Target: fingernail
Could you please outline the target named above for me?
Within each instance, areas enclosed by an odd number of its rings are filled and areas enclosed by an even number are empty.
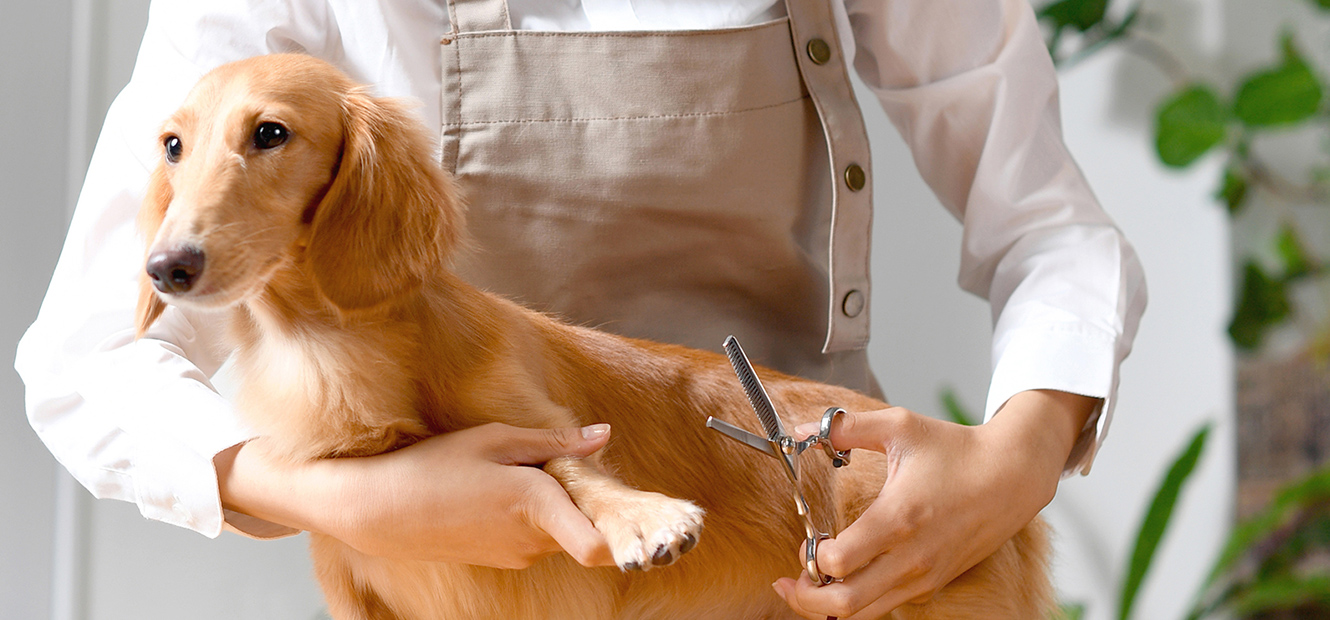
[[[583,439],[588,441],[597,439],[609,433],[610,429],[610,424],[601,423],[587,426],[581,428],[581,432]]]
[[[795,437],[805,437],[816,434],[820,432],[820,423],[810,423],[812,422],[798,425],[794,428]]]

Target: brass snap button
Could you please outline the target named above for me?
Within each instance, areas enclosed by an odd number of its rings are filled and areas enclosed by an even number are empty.
[[[827,63],[831,58],[832,51],[830,46],[824,39],[818,38],[813,38],[808,42],[806,50],[809,57],[815,64],[821,65]]]
[[[857,164],[850,164],[845,170],[844,176],[847,187],[852,191],[856,192],[862,190],[866,184],[866,174],[862,167]]]
[[[842,311],[848,317],[853,318],[858,316],[863,310],[865,306],[865,297],[860,290],[855,289],[848,292],[845,296],[842,303]]]

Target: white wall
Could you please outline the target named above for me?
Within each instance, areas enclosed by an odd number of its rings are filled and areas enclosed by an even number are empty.
[[[1048,516],[1059,529],[1058,581],[1067,598],[1089,602],[1092,619],[1109,618],[1130,538],[1163,467],[1202,419],[1221,423],[1175,523],[1138,608],[1137,618],[1176,618],[1210,561],[1232,506],[1231,357],[1222,333],[1229,298],[1228,233],[1222,213],[1208,201],[1213,165],[1182,176],[1161,171],[1149,151],[1150,106],[1168,87],[1149,68],[1117,53],[1109,53],[1064,75],[1064,116],[1068,141],[1106,206],[1136,246],[1146,267],[1152,300],[1132,357],[1123,369],[1123,387],[1110,439],[1090,478],[1066,481]],[[65,163],[81,139],[66,135],[66,124],[94,134],[109,97],[127,77],[146,8],[146,0],[74,1],[90,34],[70,46],[70,2],[6,4],[3,10],[3,84],[30,84],[21,101],[6,87],[0,116],[6,141],[3,183],[4,282],[18,292],[0,304],[0,353],[12,353],[12,344],[35,312],[63,232]],[[960,230],[918,179],[908,154],[871,98],[861,96],[873,136],[877,199],[873,362],[894,402],[920,411],[937,413],[939,388],[952,385],[974,411],[982,407],[989,367],[987,306],[955,287]],[[319,606],[300,538],[265,544],[227,535],[216,541],[140,518],[133,505],[108,501],[90,503],[79,589],[85,611],[58,620],[142,618],[312,618]],[[15,618],[48,618],[54,505],[52,462],[22,420],[17,379],[11,371],[0,376],[0,395],[9,413],[0,424],[0,489],[22,499],[0,509],[0,608],[22,610]],[[1221,4],[1199,0],[1152,0],[1151,5],[1215,28],[1210,43],[1222,38]],[[69,79],[71,46],[88,62],[71,125]],[[55,48],[39,57],[29,50]]]
[[[23,412],[21,382],[9,363],[22,330],[35,314],[54,264],[65,226],[64,209],[68,92],[69,1],[45,1],[0,4],[0,127],[0,266],[0,349],[0,433],[0,555],[0,615],[15,618],[47,618],[50,606],[56,464],[27,425]],[[51,39],[60,43],[52,48],[43,44]]]
[[[132,504],[94,501],[64,474],[28,426],[23,413],[21,383],[6,360],[0,382],[0,491],[5,499],[0,508],[0,617],[18,620],[123,620],[127,618],[233,618],[285,620],[314,618],[322,605],[310,575],[302,538],[264,544],[228,535],[214,542],[193,533],[144,520]],[[0,297],[0,359],[12,360],[17,340],[35,315],[56,260],[72,206],[71,183],[76,191],[107,105],[129,76],[146,15],[147,0],[53,0],[0,5],[0,122],[4,143],[0,151],[0,279],[8,293]],[[55,576],[57,556],[65,559],[60,577]],[[60,496],[61,483],[71,493]],[[53,590],[62,593],[53,604]]]

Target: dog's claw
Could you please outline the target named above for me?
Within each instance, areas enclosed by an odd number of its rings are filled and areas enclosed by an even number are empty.
[[[679,548],[679,554],[681,555],[691,550],[696,546],[697,538],[693,533],[687,533]]]
[[[669,547],[660,547],[653,555],[652,560],[652,564],[656,566],[664,566],[673,563],[674,557]]]
[[[624,572],[642,570],[642,565],[636,562],[630,562],[623,565],[622,569]]]

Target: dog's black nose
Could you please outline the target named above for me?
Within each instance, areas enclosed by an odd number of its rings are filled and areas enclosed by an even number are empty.
[[[146,270],[156,289],[163,293],[179,294],[189,291],[197,280],[204,267],[205,255],[201,250],[193,246],[182,246],[169,250],[154,252],[147,259]]]

